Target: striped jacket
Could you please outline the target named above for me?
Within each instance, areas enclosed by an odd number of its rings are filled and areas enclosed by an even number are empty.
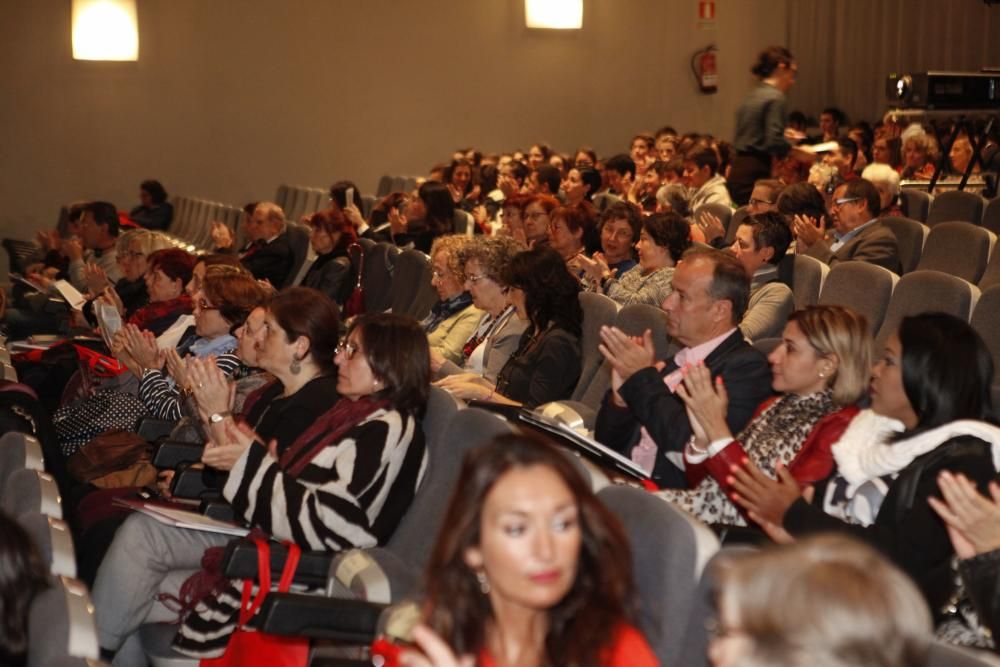
[[[144,372],[139,385],[138,396],[153,416],[160,419],[178,422],[182,416],[180,393],[178,387],[163,371],[156,369],[151,369]],[[216,365],[229,379],[235,376],[241,367],[241,360],[233,353],[227,353],[217,356]]]
[[[379,409],[347,432],[344,437],[321,450],[296,479],[279,469],[278,462],[258,442],[249,448],[231,471],[224,493],[237,513],[276,539],[294,541],[305,550],[337,551],[357,547],[370,547],[385,543],[409,506],[424,472],[427,460],[422,430],[416,418],[390,409]],[[235,627],[241,598],[242,583],[235,582],[216,597],[203,601],[184,621],[174,643],[176,649],[188,655],[203,656],[222,654]]]

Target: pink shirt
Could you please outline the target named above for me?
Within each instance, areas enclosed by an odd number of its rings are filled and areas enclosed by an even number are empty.
[[[678,368],[665,376],[662,380],[672,394],[678,385],[682,382],[684,369],[703,361],[725,340],[737,329],[735,327],[720,335],[696,346],[683,348],[674,355],[674,362]],[[644,426],[640,428],[640,441],[632,448],[631,459],[642,467],[648,473],[652,473],[656,459],[657,448],[655,442]],[[678,460],[683,461],[679,452]]]

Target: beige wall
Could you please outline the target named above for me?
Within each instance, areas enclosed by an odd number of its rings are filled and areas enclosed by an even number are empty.
[[[139,0],[140,61],[128,64],[74,62],[70,55],[70,0],[0,0],[0,22],[7,28],[0,44],[0,123],[4,137],[0,163],[0,235],[26,237],[33,229],[53,223],[59,204],[81,198],[107,198],[123,209],[135,204],[140,179],[158,177],[170,191],[235,203],[272,196],[279,182],[325,186],[337,178],[352,177],[368,192],[383,172],[420,173],[461,145],[472,144],[494,152],[544,139],[564,151],[589,142],[602,154],[625,150],[633,133],[669,122],[683,131],[695,129],[730,136],[736,105],[752,84],[748,69],[754,53],[766,44],[784,42],[786,0],[719,1],[716,31],[697,28],[697,0],[585,0],[585,29],[571,33],[527,31],[523,22],[523,1],[511,0]],[[720,44],[720,92],[712,96],[698,94],[688,65],[692,52],[713,42]]]

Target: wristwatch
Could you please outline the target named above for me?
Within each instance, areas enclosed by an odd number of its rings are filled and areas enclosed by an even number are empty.
[[[209,422],[212,424],[216,424],[222,422],[224,418],[231,415],[231,411],[215,412],[209,416]]]

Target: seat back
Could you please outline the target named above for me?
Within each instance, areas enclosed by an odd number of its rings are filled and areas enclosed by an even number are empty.
[[[478,408],[470,408],[456,411],[443,430],[437,425],[441,436],[427,440],[428,461],[424,477],[409,507],[387,544],[387,549],[397,554],[418,571],[422,569],[437,538],[444,512],[450,499],[467,452],[490,441],[497,436],[511,433],[513,428],[510,423],[498,415]],[[436,404],[441,405],[446,402],[441,398]]]
[[[749,214],[749,212],[746,206],[742,206],[734,210],[726,228],[725,243],[730,246],[735,240],[737,231],[739,227]]]
[[[881,219],[882,223],[888,227],[896,237],[903,274],[915,270],[920,260],[924,246],[930,230],[927,226],[915,220],[907,218],[890,216]]]
[[[601,365],[603,358],[598,348],[600,341],[600,328],[614,324],[618,310],[616,302],[604,295],[591,292],[581,292],[579,296],[580,305],[583,311],[582,332],[580,344],[582,353],[581,368],[581,373],[578,381],[571,396],[572,400],[580,400]]]
[[[976,330],[983,339],[992,356],[994,368],[994,383],[1000,376],[1000,284],[982,291],[979,299],[976,303],[970,321],[972,328]]]
[[[395,260],[394,271],[394,278],[392,282],[390,307],[394,313],[410,315],[418,319],[425,318],[439,297],[431,282],[432,270],[428,257],[419,250],[408,249],[401,252]]]
[[[900,191],[900,201],[902,210],[905,216],[922,223],[926,223],[930,207],[934,197],[924,190],[912,188],[905,188]]]
[[[699,582],[705,565],[719,547],[718,540],[709,528],[681,510],[644,490],[626,486],[612,485],[599,490],[598,497],[620,520],[628,536],[632,552],[633,574],[639,599],[639,625],[660,662],[665,665],[681,665],[679,657],[697,599]]]
[[[985,290],[995,285],[1000,285],[1000,252],[993,252],[984,272],[978,283],[981,290]]]
[[[817,303],[830,269],[828,265],[810,256],[797,254],[788,254],[779,261],[778,268],[778,279],[791,288],[796,309],[801,309]]]
[[[924,667],[1000,667],[1000,658],[984,651],[954,645],[935,640],[931,643]]]
[[[364,291],[365,307],[367,312],[380,312],[385,310],[391,305],[391,291],[395,261],[400,253],[399,249],[395,246],[387,243],[377,243],[365,252],[362,284]]]
[[[60,496],[54,478],[42,471],[27,469],[22,469],[12,473],[6,483],[0,503],[4,512],[16,518],[29,512],[36,512],[61,519],[63,515]]]
[[[961,221],[976,225],[981,225],[985,201],[981,195],[970,192],[955,190],[939,193],[931,203],[926,222],[927,225],[932,227],[943,222]]]
[[[99,650],[93,606],[84,584],[74,579],[57,577],[50,588],[38,594],[31,603],[28,620],[28,667],[42,667],[52,664],[55,660],[69,657],[76,658],[99,659]]]
[[[650,329],[652,336],[657,360],[667,359],[671,352],[672,344],[666,328],[667,321],[665,312],[658,307],[646,304],[633,304],[623,307],[619,310],[614,322],[616,327],[631,336],[641,336],[645,330]]]
[[[24,469],[44,471],[44,459],[40,442],[36,438],[23,433],[11,431],[0,437],[0,497],[6,486],[7,481],[14,472]]]
[[[285,232],[293,253],[293,262],[288,274],[284,282],[281,286],[282,288],[291,286],[299,275],[300,270],[305,262],[310,246],[310,235],[308,230],[305,226],[292,222],[286,222],[286,227]]]
[[[847,261],[838,263],[829,271],[818,303],[824,305],[839,305],[849,307],[863,315],[867,318],[870,330],[873,334],[879,331],[890,303],[893,292],[899,279],[894,273],[880,266],[861,261]]]
[[[974,285],[957,277],[935,271],[918,270],[900,278],[892,295],[888,309],[876,339],[876,350],[881,350],[889,336],[898,329],[902,319],[907,316],[934,311],[947,313],[968,321],[980,295],[980,290]]]
[[[708,203],[700,206],[693,212],[692,219],[696,224],[699,220],[704,212],[714,216],[719,219],[728,237],[728,233],[731,226],[734,215],[734,209],[728,205],[717,203]]]
[[[996,237],[993,233],[983,228],[967,222],[941,222],[930,230],[917,270],[932,270],[944,272],[974,283],[978,282],[986,268]]]
[[[982,226],[995,234],[1000,235],[1000,196],[997,196],[988,202],[984,210],[982,220]]]
[[[68,524],[64,521],[36,512],[29,512],[21,516],[18,521],[38,547],[44,560],[48,563],[51,573],[55,576],[76,577],[76,561],[72,538]]]
[[[283,209],[287,211],[289,204],[290,190],[289,186],[285,184],[280,184],[277,189],[274,202]]]
[[[383,175],[379,180],[376,190],[375,197],[381,198],[392,192],[393,177],[389,175]]]

